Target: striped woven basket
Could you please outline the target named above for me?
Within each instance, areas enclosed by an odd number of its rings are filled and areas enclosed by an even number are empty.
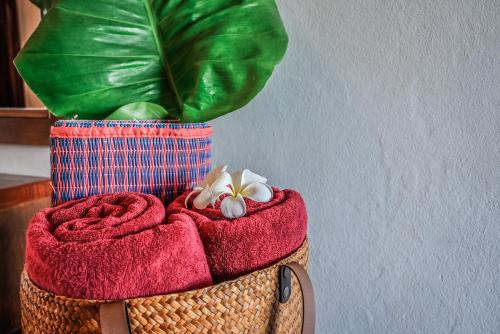
[[[182,124],[164,121],[57,121],[51,129],[51,177],[53,188],[53,206],[71,200],[98,194],[127,191],[147,193],[152,194],[167,202],[203,180],[210,169],[211,157],[211,128],[205,123]]]
[[[101,333],[105,334],[140,333],[272,333],[289,334],[314,332],[314,301],[310,282],[304,269],[307,265],[308,253],[308,245],[306,240],[297,251],[277,264],[230,281],[202,289],[166,295],[112,302],[74,299],[54,295],[35,286],[30,280],[26,272],[22,273],[20,294],[21,298],[23,332],[32,334],[79,333]]]

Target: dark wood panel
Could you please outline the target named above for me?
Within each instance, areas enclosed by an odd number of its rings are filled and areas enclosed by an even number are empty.
[[[49,120],[35,119],[5,118],[7,119],[0,119],[0,143],[34,145],[49,145],[49,140],[50,124]]]
[[[20,308],[19,291],[20,275],[24,266],[25,244],[25,239],[26,229],[32,217],[39,211],[50,206],[50,197],[46,197],[24,202],[13,207],[0,210],[0,271],[3,275],[0,275],[0,333],[12,333],[19,330],[20,326]]]
[[[12,62],[20,49],[19,27],[18,24],[16,0],[2,0],[0,3],[0,51],[0,71],[2,79],[0,81],[0,106],[5,107],[25,107],[23,83]]]
[[[49,197],[52,191],[49,180],[48,178],[18,175],[4,174],[0,174],[0,210],[6,208],[14,206],[25,202],[44,197]]]
[[[0,274],[0,319],[0,333],[18,333],[20,325],[19,279],[24,263],[26,227],[31,218],[37,211],[50,206],[50,198],[51,188],[48,178],[5,174],[0,174]]]
[[[50,125],[57,119],[50,116],[49,112],[45,109],[33,109],[27,108],[23,109],[5,108],[0,108],[0,143],[32,145],[48,145],[49,143]]]

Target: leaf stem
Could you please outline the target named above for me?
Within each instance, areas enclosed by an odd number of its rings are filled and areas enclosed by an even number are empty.
[[[178,116],[182,115],[183,103],[179,95],[171,70],[163,45],[164,45],[163,40],[161,36],[158,31],[157,18],[153,11],[151,0],[143,0],[151,27],[152,34],[158,51],[169,82],[175,96],[177,104],[179,109]],[[168,112],[172,112],[169,109]]]

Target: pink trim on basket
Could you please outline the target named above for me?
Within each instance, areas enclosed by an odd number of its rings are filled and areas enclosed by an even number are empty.
[[[104,127],[91,127],[87,128],[69,127],[62,126],[58,127],[53,126],[51,129],[51,137],[66,138],[99,138],[130,137],[134,138],[141,137],[163,137],[186,138],[195,138],[208,137],[212,135],[212,128],[193,128],[189,129],[181,128],[172,129],[168,128],[143,128],[121,127],[106,128]]]

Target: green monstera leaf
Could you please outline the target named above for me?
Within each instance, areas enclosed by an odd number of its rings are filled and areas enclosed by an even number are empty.
[[[50,9],[15,61],[16,67],[27,83],[53,114],[60,117],[71,118],[78,114],[78,119],[103,119],[116,112],[113,117],[120,117],[119,107],[139,102],[149,102],[162,106],[170,117],[186,122],[206,121],[240,108],[247,103],[261,90],[286,51],[287,37],[274,0],[54,0],[32,0],[41,7]],[[141,105],[141,110],[149,110],[149,106]],[[152,112],[156,115],[165,115],[164,112]],[[124,108],[128,114],[134,108]]]
[[[161,106],[159,105],[147,102],[135,102],[121,107],[114,112],[105,119],[110,120],[140,120],[163,119],[167,119],[169,116],[168,112]]]

